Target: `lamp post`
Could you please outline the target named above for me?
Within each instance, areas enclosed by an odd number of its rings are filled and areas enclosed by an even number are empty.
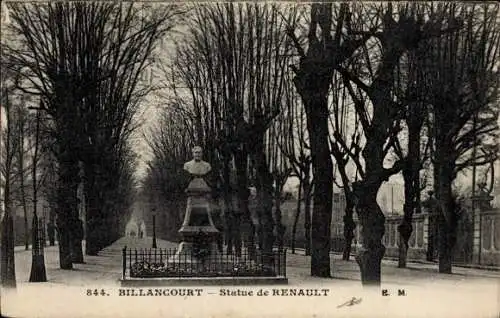
[[[157,248],[156,235],[156,218],[155,209],[153,208],[152,210],[153,214],[152,219],[153,217],[153,235],[152,248]]]

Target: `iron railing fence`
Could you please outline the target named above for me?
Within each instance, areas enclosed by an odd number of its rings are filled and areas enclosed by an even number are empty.
[[[267,256],[258,251],[251,254],[247,251],[243,251],[239,257],[233,254],[221,253],[211,254],[204,257],[197,257],[192,254],[181,253],[178,255],[176,249],[154,248],[128,248],[125,246],[122,250],[122,279],[131,278],[174,277],[286,277],[286,249],[279,250],[275,250]]]

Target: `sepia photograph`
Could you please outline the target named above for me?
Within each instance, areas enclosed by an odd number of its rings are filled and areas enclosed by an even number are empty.
[[[500,317],[500,6],[497,2],[423,1],[312,1],[11,1],[1,2],[0,55],[0,313],[2,317],[401,317]]]

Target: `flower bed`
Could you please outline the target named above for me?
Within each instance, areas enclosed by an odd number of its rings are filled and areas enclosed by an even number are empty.
[[[156,263],[150,263],[146,261],[142,261],[132,264],[130,271],[130,277],[142,278],[163,277],[265,277],[269,277],[276,276],[274,269],[261,265],[263,264],[240,263],[230,264],[229,268],[222,268],[216,264],[196,264],[184,266],[187,264],[166,264],[162,262]]]

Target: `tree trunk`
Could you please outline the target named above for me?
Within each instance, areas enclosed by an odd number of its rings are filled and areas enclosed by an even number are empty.
[[[83,255],[82,240],[75,237],[74,236],[71,240],[71,261],[74,263],[81,264],[85,263],[83,261]]]
[[[0,244],[1,250],[0,259],[1,257],[0,267],[0,271],[1,285],[7,288],[16,288],[15,262],[14,249],[14,232],[13,219],[11,215],[10,208],[10,204],[9,200],[5,200],[5,212],[1,224],[1,240]],[[4,191],[9,191],[8,186],[6,186]]]
[[[307,52],[301,57],[299,69],[294,67],[295,76],[293,80],[296,88],[302,99],[306,115],[307,127],[310,145],[311,160],[314,183],[313,215],[311,227],[311,276],[330,277],[330,260],[333,177],[333,164],[329,146],[329,117],[330,113],[328,100],[329,92],[334,70],[332,66],[336,65],[345,59],[346,52],[335,51],[337,47],[331,34],[332,8],[331,4],[312,4],[311,21],[308,36],[308,45]],[[318,39],[318,23],[322,34]],[[347,9],[347,5],[342,5],[342,10]],[[339,18],[343,20],[343,12]]]
[[[328,111],[327,90],[322,94],[312,94],[304,98],[304,104],[307,115],[307,126],[309,134],[310,142],[313,175],[315,188],[313,202],[313,216],[311,224],[311,275],[321,277],[330,277],[330,257],[331,235],[332,203],[333,165],[329,147]],[[319,83],[317,86],[321,88],[324,84]]]
[[[14,244],[15,246],[14,227],[14,221],[12,215],[11,186],[11,182],[13,151],[15,151],[15,147],[12,143],[12,126],[10,99],[9,98],[7,89],[1,91],[5,98],[5,107],[7,123],[5,134],[5,140],[3,151],[5,151],[5,156],[2,163],[4,171],[4,187],[3,196],[4,214],[0,224],[1,228],[0,239],[0,275],[1,285],[7,288],[16,288],[15,263]]]
[[[296,212],[293,225],[291,239],[291,246],[292,254],[296,254],[295,253],[296,233],[298,221],[300,216],[301,209],[302,189],[303,183],[301,178],[299,178],[299,187],[297,203]]]
[[[86,222],[87,224],[87,233],[86,242],[85,255],[97,255],[100,249],[99,245],[102,243],[98,242],[102,239],[100,235],[100,229],[99,224],[102,220],[97,217],[99,216],[88,213],[88,217]]]
[[[32,258],[32,264],[29,282],[47,282],[45,263],[43,250],[46,242],[46,239],[44,234],[44,222],[38,221],[37,205],[38,193],[37,170],[38,159],[39,139],[39,127],[40,123],[39,112],[37,112],[35,138],[35,148],[33,156],[31,174],[32,172],[33,208],[32,235],[32,247],[33,251]]]
[[[250,213],[247,207],[247,212],[246,212],[241,216],[243,217],[242,221],[245,225],[245,231],[243,231],[245,234],[245,246],[249,255],[253,260],[254,257],[256,252],[255,241],[255,226],[251,217]]]
[[[394,82],[392,77],[393,71],[392,60],[388,56],[381,67],[379,74],[372,85],[377,93],[372,94],[371,98],[373,105],[373,119],[369,130],[369,134],[365,134],[366,140],[362,153],[365,163],[365,172],[362,180],[353,183],[353,192],[356,202],[356,211],[361,225],[361,244],[356,257],[361,273],[362,286],[381,286],[381,262],[385,252],[385,246],[381,243],[385,230],[385,217],[377,202],[377,194],[383,182],[387,182],[390,176],[399,172],[401,161],[396,161],[390,170],[384,170],[385,153],[384,146],[388,137],[387,132],[393,119],[386,113],[391,110],[386,106],[390,90],[387,85]]]
[[[354,237],[354,232],[356,225],[353,219],[354,207],[354,200],[352,192],[349,186],[349,180],[346,172],[345,165],[338,165],[339,171],[341,175],[342,181],[344,188],[344,193],[346,204],[345,210],[345,214],[343,219],[344,223],[344,239],[343,260],[349,261],[351,252],[352,244]]]
[[[411,170],[408,163],[403,171],[405,194],[404,215],[398,228],[399,237],[398,244],[398,268],[405,268],[407,261],[407,253],[409,246],[409,240],[411,236],[413,230],[412,225],[412,220],[413,214],[416,208],[415,203],[415,191],[419,191],[419,189],[414,189],[415,182],[413,178],[415,177]]]
[[[77,203],[78,173],[79,172],[78,161],[75,155],[75,151],[66,146],[59,155],[58,206],[57,224],[58,228],[59,238],[60,269],[72,269],[73,259],[78,259],[81,253],[81,240],[74,236],[75,231],[77,231],[76,227],[78,216]],[[67,142],[73,142],[71,139]],[[65,143],[63,145],[67,145],[70,143]]]
[[[445,273],[452,274],[452,248],[451,229],[445,220],[443,215],[438,215],[439,240],[439,273]]]
[[[72,224],[73,233],[72,234],[73,238],[72,239],[71,251],[72,257],[72,262],[75,263],[84,263],[83,254],[82,244],[83,236],[83,222],[76,216],[73,220],[74,224]],[[114,228],[111,226],[107,228]]]
[[[25,250],[29,250],[30,235],[28,219],[27,213],[26,194],[24,180],[24,161],[22,157],[24,156],[23,150],[24,150],[22,142],[24,138],[20,137],[19,164],[20,173],[19,171],[20,184],[21,198],[21,203],[23,210],[24,220],[25,242]]]
[[[20,190],[21,200],[21,205],[23,210],[24,222],[24,232],[25,246],[25,250],[29,250],[30,236],[29,224],[28,220],[27,211],[26,197],[24,165],[24,141],[25,121],[24,116],[22,113],[22,109],[18,106],[17,130],[18,146],[16,151],[18,160],[18,173]]]
[[[342,255],[342,260],[347,261],[350,259],[351,255],[352,241],[354,238],[354,231],[356,228],[356,223],[354,223],[353,215],[354,213],[354,197],[351,188],[349,188],[349,178],[345,169],[347,162],[343,157],[345,157],[340,150],[336,149],[332,149],[332,153],[337,161],[337,166],[343,186],[345,201],[346,203],[344,217],[344,247]]]
[[[93,161],[89,161],[84,165],[85,173],[84,191],[86,199],[85,201],[86,207],[86,240],[85,255],[97,255],[100,249],[100,244],[102,244],[102,238],[99,231],[99,226],[102,222],[100,211],[102,207],[99,203],[99,199],[100,195],[98,186],[96,185],[97,181],[96,172],[96,166]],[[88,159],[91,159],[90,154]]]
[[[48,233],[49,243],[50,246],[55,246],[55,230],[56,232],[55,225],[55,212],[52,206],[50,209],[49,216],[49,220],[47,232]]]
[[[439,173],[440,177],[438,183],[438,189],[437,198],[440,208],[440,212],[438,216],[439,255],[439,273],[452,273],[452,261],[453,251],[456,241],[457,219],[454,198],[452,194],[452,182],[454,178],[452,170],[452,165],[448,163],[444,163],[443,165],[438,165]]]
[[[227,253],[232,255],[233,245],[232,237],[233,235],[233,216],[234,212],[233,203],[233,194],[230,175],[231,175],[230,166],[230,156],[227,152],[224,154],[224,158],[222,167],[223,181],[222,186],[224,205],[225,208],[224,213],[225,224],[224,231],[225,242],[227,246]]]
[[[304,181],[304,216],[305,222],[304,220],[305,240],[305,255],[307,256],[311,255],[311,212],[312,186],[308,179],[310,174],[307,174],[307,178]]]
[[[29,250],[29,243],[30,239],[28,222],[27,211],[26,203],[24,198],[23,199],[24,203],[23,204],[24,224],[25,238],[25,250]],[[22,192],[21,196],[24,197],[24,192],[22,189],[23,194]],[[21,189],[23,186],[24,185],[21,185]]]
[[[25,240],[25,250],[29,250],[29,241],[30,241],[28,221],[27,213],[27,209],[23,207],[24,213],[24,222]]]
[[[236,170],[237,192],[237,198],[238,204],[237,213],[235,216],[233,226],[234,234],[233,241],[235,245],[236,255],[241,256],[242,240],[242,233],[245,241],[245,247],[247,248],[249,255],[253,256],[255,253],[255,229],[248,206],[249,200],[248,175],[247,171],[248,155],[247,151],[244,149],[238,149],[233,152]],[[243,234],[242,231],[242,222],[246,223],[244,227],[245,230]]]
[[[257,175],[257,192],[259,200],[257,208],[258,212],[262,244],[261,248],[263,256],[263,262],[267,265],[272,265],[273,259],[272,254],[275,237],[273,232],[274,226],[274,221],[272,213],[273,201],[272,195],[273,191],[273,178],[268,168],[265,152],[264,141],[263,136],[259,136],[258,138],[254,138],[253,148],[254,150],[253,156]]]
[[[274,215],[275,225],[275,230],[274,228],[276,239],[276,246],[277,244],[279,250],[282,250],[284,245],[284,237],[285,227],[282,223],[281,199],[281,194],[282,184],[278,182],[276,182],[275,197],[275,211]]]
[[[434,211],[430,211],[428,218],[428,238],[426,256],[426,260],[429,261],[434,261],[435,259],[436,249],[436,245],[438,232],[437,211],[432,210]]]
[[[361,229],[361,241],[362,245],[359,249],[356,258],[356,260],[360,268],[362,284],[365,286],[379,286],[381,282],[381,261],[385,252],[385,248],[382,243],[382,239],[385,229],[385,217],[377,203],[376,199],[378,190],[380,185],[371,183],[366,181],[362,181],[356,191],[356,196],[359,200],[356,209],[359,218]]]
[[[421,103],[409,103],[409,113],[406,122],[408,126],[408,152],[402,172],[404,180],[405,201],[404,206],[404,216],[398,229],[399,233],[399,244],[398,267],[402,268],[406,267],[407,259],[407,253],[409,246],[409,240],[413,231],[412,227],[413,215],[420,210],[420,180],[421,158],[421,153],[420,149],[422,128],[425,117],[425,109]]]
[[[354,238],[354,231],[356,227],[356,225],[353,219],[353,207],[348,204],[346,208],[344,219],[344,244],[343,255],[342,259],[348,261],[349,261],[351,253],[352,243],[352,242]]]
[[[98,219],[99,220],[97,233],[100,239],[96,242],[98,243],[97,247],[98,251],[102,250],[106,246],[108,245],[110,237],[109,228],[108,224],[109,212],[110,212],[108,202],[101,199],[109,196],[108,188],[105,184],[104,178],[99,178],[99,182],[96,184],[100,189],[102,195],[96,200],[99,205],[99,210],[100,208]],[[150,203],[154,205],[154,201]]]
[[[69,227],[64,220],[63,221],[64,216],[59,216],[62,213],[59,213],[58,218],[57,225],[58,236],[59,246],[59,253],[60,269],[72,269],[73,267],[71,248],[72,243],[71,240],[71,235]]]
[[[409,246],[409,239],[411,236],[413,230],[412,226],[412,222],[405,217],[403,219],[398,227],[399,236],[398,245],[398,268],[405,268],[407,263],[407,253]],[[404,209],[407,209],[406,202]]]
[[[246,192],[248,192],[248,188],[246,176],[247,170],[247,157],[240,151],[234,151],[234,159],[236,168],[237,192],[237,202],[238,206],[237,209],[233,209],[232,226],[232,241],[235,251],[236,255],[241,255],[241,251],[242,247],[241,242],[241,213],[244,213]]]
[[[225,231],[225,235],[226,253],[230,255],[233,254],[233,248],[234,248],[232,239],[233,237],[233,229],[234,219],[233,221],[234,215],[233,217],[234,212],[231,210],[226,210],[225,219],[226,224]]]
[[[37,214],[34,210],[34,216],[32,222],[32,250],[37,250],[37,253],[32,253],[32,264],[30,273],[29,282],[45,282],[47,281],[45,264],[43,250],[43,245],[37,247],[37,245],[41,238],[39,236],[40,232],[39,231],[40,224],[37,218]]]

